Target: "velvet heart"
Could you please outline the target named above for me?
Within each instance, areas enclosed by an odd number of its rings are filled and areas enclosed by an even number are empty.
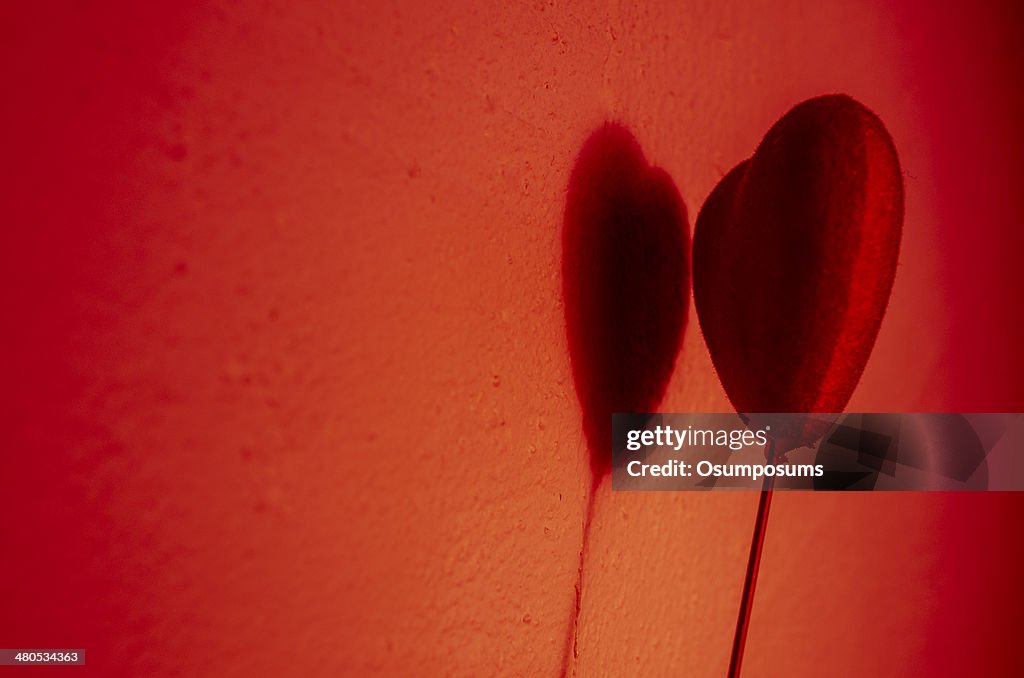
[[[792,109],[770,129],[751,158],[739,164],[722,179],[704,204],[696,222],[693,249],[693,283],[696,308],[707,346],[723,386],[737,412],[841,412],[849,400],[872,350],[893,286],[902,231],[903,195],[901,171],[894,143],[878,116],[853,99],[840,94],[809,99]]]

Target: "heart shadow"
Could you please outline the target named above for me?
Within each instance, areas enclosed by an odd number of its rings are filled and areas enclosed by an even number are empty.
[[[690,293],[689,236],[686,208],[668,173],[648,163],[635,137],[622,125],[607,123],[592,133],[581,149],[569,181],[562,236],[562,274],[569,351],[595,482],[612,468],[612,413],[653,411],[659,406],[673,371],[686,323]]]

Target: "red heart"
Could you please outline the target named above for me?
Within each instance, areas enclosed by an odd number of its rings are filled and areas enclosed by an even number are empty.
[[[901,239],[903,208],[901,170],[894,145],[879,117],[848,96],[830,95],[811,99],[796,106],[770,129],[752,157],[733,168],[714,189],[697,217],[693,250],[693,283],[696,308],[704,336],[723,386],[737,412],[842,412],[864,369],[890,297]]]
[[[669,175],[647,162],[635,138],[620,125],[605,125],[587,138],[570,178],[563,227],[563,285],[568,342],[575,386],[583,411],[583,425],[591,455],[591,465],[597,478],[611,467],[611,415],[615,412],[653,412],[659,406],[674,367],[688,311],[689,275],[687,255],[689,237],[685,206]]]

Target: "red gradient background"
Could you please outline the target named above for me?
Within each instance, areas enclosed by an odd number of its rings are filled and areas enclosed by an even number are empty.
[[[793,104],[820,93],[845,91],[878,112],[895,140],[906,175],[906,231],[890,309],[850,410],[1022,411],[1022,317],[1021,18],[1012,3],[676,3],[322,3],[129,3],[2,6],[2,194],[3,436],[0,479],[0,647],[86,647],[90,666],[75,675],[557,675],[570,616],[589,468],[567,353],[560,284],[560,228],[569,172],[586,135],[609,119],[635,133],[648,159],[671,174],[692,218],[723,173],[749,154],[769,126]],[[1017,494],[783,495],[775,499],[743,676],[1015,675],[1020,663],[1023,498]],[[581,608],[578,675],[724,675],[757,495],[613,495],[605,483],[598,491]],[[689,323],[662,409],[728,411],[691,306]]]

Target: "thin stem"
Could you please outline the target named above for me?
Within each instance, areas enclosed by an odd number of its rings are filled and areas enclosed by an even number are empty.
[[[728,674],[728,678],[738,678],[751,616],[756,584],[765,537],[774,485],[774,476],[765,475],[760,495],[741,601],[734,638]],[[773,463],[775,454],[774,441],[770,439],[766,457],[769,464]]]

